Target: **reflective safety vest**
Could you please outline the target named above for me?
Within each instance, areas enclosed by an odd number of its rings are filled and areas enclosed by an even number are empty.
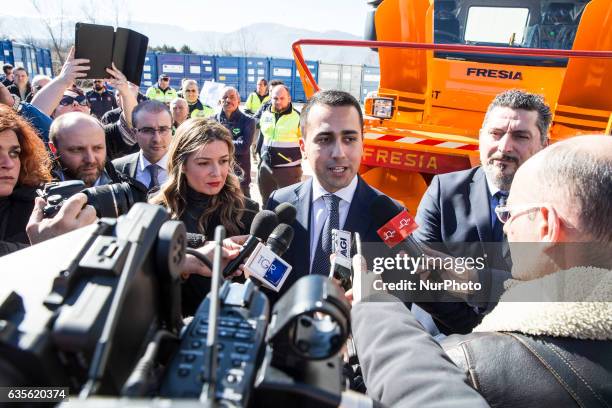
[[[276,112],[272,112],[273,107],[263,112],[259,122],[261,132],[263,137],[262,157],[271,167],[287,167],[301,165],[301,153],[299,145],[299,139],[301,136],[299,125],[299,113],[292,108],[290,112],[278,115]]]
[[[248,97],[245,105],[245,109],[247,112],[256,113],[262,105],[266,102],[270,100],[270,96],[269,94],[262,98],[256,92],[252,92]]]
[[[207,105],[202,105],[202,109],[195,109],[191,112],[190,117],[193,118],[205,118],[216,115],[215,114],[215,110]]]
[[[150,99],[159,101],[166,104],[170,104],[172,100],[177,98],[177,92],[173,88],[169,87],[162,91],[158,86],[153,86],[148,88],[145,96]]]

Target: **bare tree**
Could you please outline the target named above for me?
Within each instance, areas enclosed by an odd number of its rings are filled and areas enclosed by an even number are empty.
[[[253,30],[249,31],[243,27],[236,32],[237,39],[239,48],[239,51],[243,57],[253,56],[257,55],[258,51],[257,44],[257,34]]]
[[[231,37],[227,35],[226,35],[219,40],[218,45],[218,54],[222,56],[232,56],[233,54],[233,42]]]
[[[238,39],[238,43],[242,57],[247,57],[248,55],[248,47],[247,36],[243,27],[238,30],[237,35]]]
[[[99,11],[98,6],[99,2],[95,0],[90,0],[83,3],[81,7],[82,14],[85,20],[90,23],[95,24],[99,22]]]
[[[127,0],[112,0],[110,4],[113,18],[113,22],[116,28],[123,24],[130,24],[131,18]]]
[[[66,20],[65,22],[64,0],[44,1],[45,8],[42,1],[36,0],[30,0],[32,5],[38,13],[42,23],[49,35],[51,41],[52,49],[58,62],[63,63],[66,50],[65,40],[66,28],[65,29]]]

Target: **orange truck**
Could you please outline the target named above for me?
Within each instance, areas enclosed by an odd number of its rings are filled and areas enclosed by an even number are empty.
[[[581,134],[611,134],[612,128],[612,0],[369,0],[372,10],[368,18],[365,41],[299,40],[293,44],[293,54],[308,98],[319,89],[305,63],[301,45],[352,46],[369,47],[378,51],[380,66],[379,90],[365,99],[364,153],[360,173],[374,187],[403,202],[414,213],[433,175],[468,168],[479,164],[478,136],[487,106],[495,95],[507,89],[516,88],[543,95],[554,113],[550,136],[553,141]]]

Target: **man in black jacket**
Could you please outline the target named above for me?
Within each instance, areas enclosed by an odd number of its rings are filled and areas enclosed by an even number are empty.
[[[390,406],[398,406],[402,402],[421,397],[434,388],[418,389],[401,377],[416,369],[423,370],[450,357],[464,373],[464,380],[481,393],[490,405],[503,407],[564,406],[610,406],[612,402],[612,266],[612,207],[609,199],[612,195],[612,140],[603,136],[582,136],[554,144],[533,156],[516,172],[507,204],[496,208],[512,249],[513,264],[512,277],[499,303],[470,334],[449,336],[440,343],[448,354],[440,356],[439,349],[427,352],[415,349],[410,339],[426,335],[413,317],[407,314],[403,305],[381,295],[376,302],[361,303],[353,309],[353,333],[369,395]]]
[[[232,87],[225,87],[221,100],[222,108],[214,117],[215,120],[225,126],[231,132],[234,144],[236,161],[240,168],[242,173],[241,188],[245,196],[250,197],[251,168],[250,157],[250,147],[252,143],[255,131],[255,120],[240,111],[239,107],[240,101],[240,96],[238,91]]]

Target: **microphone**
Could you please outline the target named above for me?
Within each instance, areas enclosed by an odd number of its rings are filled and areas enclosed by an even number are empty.
[[[294,234],[294,230],[290,225],[282,223],[278,225],[270,235],[265,246],[259,243],[245,264],[245,269],[249,272],[250,276],[258,281],[264,286],[274,291],[278,292],[284,283],[292,268],[281,256],[289,247],[292,241]]]
[[[274,229],[268,238],[266,242],[266,246],[270,248],[273,252],[279,256],[282,256],[288,249],[291,243],[294,236],[294,231],[292,227],[286,223],[281,223]]]
[[[226,277],[230,276],[239,266],[253,251],[261,241],[265,241],[274,229],[279,223],[277,215],[273,212],[269,210],[263,210],[256,214],[251,225],[250,234],[237,257],[230,262],[228,264],[223,270],[223,276]]]
[[[289,203],[285,202],[280,204],[276,207],[274,211],[278,217],[279,223],[283,223],[291,225],[294,221],[297,214],[297,210],[295,206]]]
[[[330,278],[332,277],[338,280],[341,286],[346,290],[350,289],[352,284],[351,257],[351,233],[347,231],[335,229],[332,229],[332,251],[335,255],[335,256],[330,268]]]
[[[401,243],[409,255],[413,257],[419,257],[424,253],[420,243],[411,235],[418,227],[418,225],[408,211],[399,207],[387,196],[382,195],[378,195],[373,201],[370,206],[370,212],[374,219],[375,225],[381,226],[377,231],[378,235],[390,249]]]
[[[222,246],[226,231],[222,225],[216,227],[214,236],[215,242],[215,247],[213,260],[211,289],[210,306],[208,317],[209,328],[206,340],[206,361],[205,365],[206,369],[209,374],[208,386],[203,388],[199,400],[204,401],[208,400],[212,401],[216,401],[217,375],[218,360],[217,356],[218,330],[220,314],[220,296],[221,268]]]

